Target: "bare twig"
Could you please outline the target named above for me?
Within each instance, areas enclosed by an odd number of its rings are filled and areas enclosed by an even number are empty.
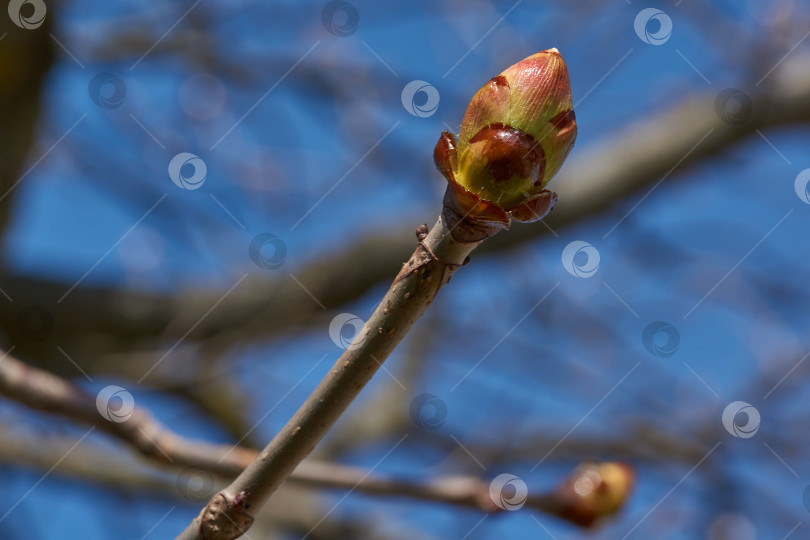
[[[202,469],[229,479],[233,478],[245,469],[259,454],[256,450],[236,446],[211,444],[177,435],[162,425],[146,410],[136,406],[131,417],[123,422],[111,422],[104,418],[97,409],[95,397],[63,379],[33,367],[6,353],[0,359],[0,393],[33,409],[61,414],[73,420],[94,426],[130,445],[146,458],[164,464]],[[373,474],[364,469],[325,462],[303,461],[289,478],[295,484],[320,488],[353,490],[361,493],[394,497],[404,497],[469,507],[488,512],[500,511],[489,496],[489,484],[478,478],[469,476],[437,477],[427,481],[407,480]],[[551,491],[528,496],[526,507],[584,525],[591,524],[581,520],[571,511],[572,505]],[[132,477],[135,484],[140,485],[137,475]]]
[[[100,414],[96,404],[96,398],[65,380],[42,370],[29,366],[6,353],[0,360],[0,393],[34,409],[62,414],[68,417],[94,426],[130,444],[142,454],[158,461],[200,468],[225,476],[237,475],[256,455],[255,451],[237,446],[211,444],[182,437],[167,429],[142,408],[135,408],[130,417],[122,422],[109,421]]]
[[[291,419],[250,466],[237,477],[232,484],[214,496],[200,514],[179,537],[186,539],[229,539],[238,537],[250,527],[255,512],[313,449],[358,394],[432,301],[438,291],[480,242],[458,242],[453,238],[442,217],[423,240],[421,236],[418,247],[396,277],[389,290],[367,322],[328,374]]]

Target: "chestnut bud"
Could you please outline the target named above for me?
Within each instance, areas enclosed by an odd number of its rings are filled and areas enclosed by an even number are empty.
[[[463,223],[467,229],[477,229],[482,238],[508,226],[512,221],[527,222],[539,220],[548,213],[556,201],[556,194],[544,188],[560,167],[575,143],[577,130],[566,64],[557,49],[549,49],[535,54],[513,65],[492,79],[475,94],[466,111],[458,138],[447,130],[442,133],[434,150],[434,162],[449,184],[444,206],[448,222]]]
[[[636,473],[629,465],[617,462],[604,462],[602,463],[586,463],[579,466],[559,487],[556,492],[556,498],[560,507],[560,514],[570,521],[583,526],[590,526],[602,518],[613,515],[620,510],[629,498],[635,485]]]

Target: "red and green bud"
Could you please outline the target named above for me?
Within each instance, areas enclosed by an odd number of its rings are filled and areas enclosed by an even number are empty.
[[[449,182],[448,202],[468,221],[508,226],[511,221],[531,222],[543,218],[556,202],[556,194],[544,188],[560,167],[573,146],[577,131],[567,68],[557,49],[550,49],[533,55],[513,65],[491,80],[474,95],[465,114],[458,139],[450,132],[443,132],[434,150],[436,165]]]
[[[634,488],[636,474],[632,467],[626,464],[617,462],[605,462],[603,463],[587,463],[580,466],[557,488],[556,499],[560,505],[559,514],[570,521],[585,526],[590,526],[600,519],[614,514],[620,510],[629,498]]]

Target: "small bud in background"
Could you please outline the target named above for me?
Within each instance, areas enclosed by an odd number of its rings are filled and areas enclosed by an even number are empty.
[[[479,227],[482,238],[510,225],[511,221],[528,222],[539,220],[548,213],[556,201],[556,194],[544,188],[561,166],[574,144],[577,131],[567,68],[559,52],[554,48],[535,54],[513,65],[491,80],[474,95],[465,114],[458,137],[447,131],[443,132],[434,150],[434,162],[450,184],[444,205],[450,209],[449,225],[463,221],[474,228]]]
[[[635,470],[627,464],[613,462],[587,463],[580,466],[557,488],[556,495],[561,507],[560,514],[569,520],[583,526],[589,526],[598,520],[617,513],[629,498],[635,483]]]

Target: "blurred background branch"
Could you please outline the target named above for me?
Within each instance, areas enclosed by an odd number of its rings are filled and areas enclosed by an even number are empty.
[[[234,445],[216,445],[179,436],[156,421],[149,412],[124,399],[114,403],[112,398],[101,401],[66,381],[44,371],[28,366],[16,359],[7,350],[0,360],[0,393],[33,409],[58,414],[108,433],[126,444],[151,462],[183,468],[180,472],[184,474],[197,470],[215,474],[222,479],[232,480],[258,456],[257,451]],[[289,478],[290,483],[324,489],[339,489],[381,496],[405,497],[470,507],[489,513],[502,511],[489,496],[489,483],[473,476],[439,477],[422,482],[380,476],[360,468],[309,460],[301,463]],[[584,502],[584,493],[572,499],[567,490],[533,495],[526,503],[528,507],[586,526],[615,512],[629,495],[628,487],[611,487],[610,497],[618,499],[606,511],[597,504]],[[96,450],[83,447],[84,457],[75,460],[69,473],[96,481],[112,482],[141,489],[168,491],[166,484],[147,471],[135,473],[109,474],[104,466],[99,473],[98,465],[114,463],[114,458],[98,451],[101,458],[95,459]],[[195,496],[203,503],[216,492],[214,476],[207,476],[208,485],[197,487]],[[61,455],[71,454],[90,432],[88,432]],[[19,448],[19,441],[4,448],[10,456]],[[608,498],[594,486],[597,497]],[[190,481],[183,481],[179,487],[189,488]],[[107,419],[98,407],[105,407]],[[82,467],[91,461],[95,467]],[[52,446],[63,447],[67,445],[60,443]]]

